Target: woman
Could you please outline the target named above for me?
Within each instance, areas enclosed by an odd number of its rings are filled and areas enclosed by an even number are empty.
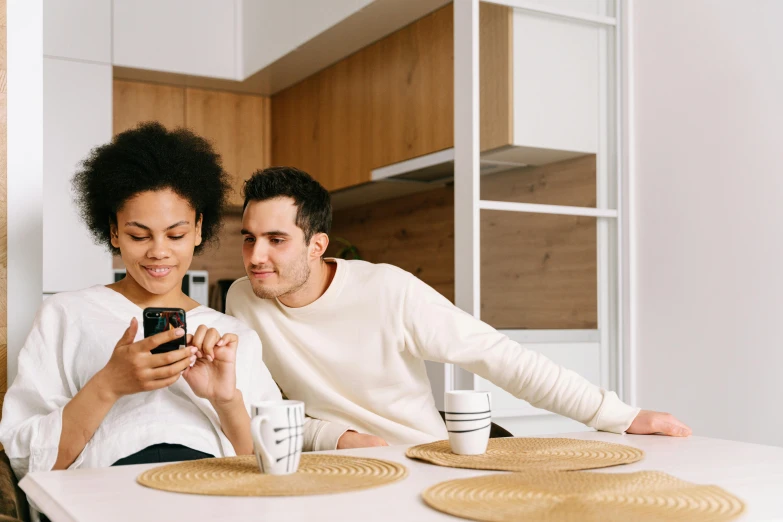
[[[229,186],[218,156],[205,140],[184,129],[168,131],[158,123],[148,123],[117,135],[111,143],[94,149],[72,181],[80,212],[96,241],[122,257],[128,274],[118,283],[57,294],[44,301],[19,357],[18,375],[6,395],[0,427],[0,439],[19,478],[32,471],[180,460],[253,453],[248,411],[250,402],[282,398],[263,361],[258,335],[238,320],[200,305],[182,292],[181,284],[194,256],[216,237]],[[145,307],[174,307],[186,310],[188,335],[184,339],[182,330],[173,330],[145,339],[138,325]],[[150,353],[157,345],[179,338],[188,347],[160,354]]]

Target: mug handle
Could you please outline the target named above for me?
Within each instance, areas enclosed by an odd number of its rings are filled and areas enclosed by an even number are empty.
[[[263,473],[266,473],[264,461],[268,463],[270,468],[272,467],[273,461],[271,454],[266,449],[264,446],[261,435],[261,424],[270,420],[268,416],[262,415],[251,418],[251,434],[253,439],[254,447],[259,465]]]

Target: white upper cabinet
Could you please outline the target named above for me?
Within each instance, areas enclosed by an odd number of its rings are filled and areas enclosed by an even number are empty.
[[[579,13],[587,15],[606,16],[614,16],[614,0],[527,0],[529,4],[539,6],[544,9],[573,13]]]
[[[240,58],[239,12],[241,0],[113,0],[113,64],[117,66],[226,79],[241,79]]]
[[[43,5],[44,24],[43,45],[44,55],[54,57],[105,63],[111,63],[111,0],[44,0]]]
[[[510,115],[510,134],[502,134],[503,140],[493,139],[482,155],[483,159],[515,163],[519,165],[541,165],[599,152],[602,104],[606,103],[610,87],[606,80],[610,62],[607,28],[599,24],[587,23],[581,18],[609,17],[601,13],[609,11],[610,3],[603,1],[561,1],[550,4],[535,1],[530,9],[511,9],[509,25],[511,35],[509,39],[500,38],[497,28],[494,32],[483,31],[482,66],[485,74],[497,75],[497,81],[483,81],[482,87],[491,89],[482,95],[482,104],[486,101],[491,109],[497,105]],[[497,111],[482,122],[482,130],[498,131],[504,123]],[[496,88],[509,76],[503,72],[510,65],[511,92],[509,105],[504,105],[506,90]],[[547,13],[535,12],[537,2],[540,7],[571,16],[553,16]],[[487,16],[500,17],[500,10],[484,10]],[[482,27],[491,27],[491,18],[482,22]],[[506,61],[504,51],[510,48],[510,57]]]
[[[599,102],[599,32],[604,29],[590,25],[516,10],[513,16],[513,81],[514,89],[513,116],[514,127],[513,143],[520,146],[588,153],[597,153]]]

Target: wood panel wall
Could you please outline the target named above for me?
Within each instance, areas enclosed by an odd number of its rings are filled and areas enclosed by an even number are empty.
[[[597,327],[596,222],[594,218],[524,214],[483,211],[481,223],[482,319],[497,328],[544,329],[593,329]],[[358,247],[364,260],[394,264],[416,275],[452,301],[454,297],[454,220],[453,187],[446,187],[406,197],[335,212],[332,237],[343,237]],[[595,206],[595,156],[585,157],[545,166],[521,169],[482,178],[482,196],[513,201],[588,206]],[[334,239],[328,253],[332,256],[339,246]]]
[[[242,206],[241,190],[243,182],[256,170],[271,165],[270,102],[269,97],[121,80],[114,80],[113,117],[113,128],[115,134],[133,127],[142,121],[157,120],[169,128],[187,127],[210,140],[222,158],[224,167],[231,177],[234,190],[230,203],[235,207]]]
[[[223,166],[232,178],[233,193],[231,201],[232,205],[241,207],[243,203],[241,192],[243,184],[256,170],[268,167],[271,161],[270,130],[270,101],[269,97],[187,88],[185,92],[185,125],[196,133],[210,140],[223,159]]]
[[[157,84],[119,80],[115,79],[113,83],[113,131],[115,135],[136,126],[139,122],[157,120],[167,128],[173,128],[185,126],[185,89],[181,87]]]
[[[6,90],[7,68],[6,51],[7,47],[6,0],[0,0],[0,413],[7,386],[7,232],[7,94]]]
[[[368,181],[372,169],[448,148],[453,147],[453,7],[449,4],[272,97],[272,162],[276,165],[292,165],[309,172],[330,191]],[[511,9],[507,7],[481,4],[481,85],[482,151],[512,143],[512,71],[510,66],[512,57]]]
[[[388,263],[404,269],[414,274],[452,301],[454,300],[454,193],[452,188],[440,188],[410,196],[368,204],[334,212],[333,225],[330,236],[331,240],[327,255],[333,256],[340,246],[335,238],[344,238],[357,247],[363,260],[379,263]]]

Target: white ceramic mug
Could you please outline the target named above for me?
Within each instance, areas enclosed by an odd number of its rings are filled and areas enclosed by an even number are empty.
[[[251,422],[251,432],[254,443],[254,450],[261,473],[277,475],[283,475],[295,473],[298,468],[302,450],[304,422],[304,403],[300,401],[286,400],[277,400],[256,403],[251,406],[252,417]]]
[[[491,408],[490,393],[485,391],[461,391],[445,392],[445,420],[452,452],[461,455],[478,455],[486,452],[490,432],[491,420]]]

